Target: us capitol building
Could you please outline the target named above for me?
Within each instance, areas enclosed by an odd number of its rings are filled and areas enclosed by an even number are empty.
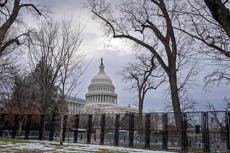
[[[110,78],[105,72],[104,68],[103,59],[101,59],[101,62],[99,67],[99,71],[97,75],[93,77],[89,86],[88,87],[88,92],[85,96],[86,100],[78,98],[72,97],[66,97],[66,101],[68,106],[68,110],[70,114],[75,114],[79,113],[86,114],[101,114],[105,113],[106,114],[110,113],[112,114],[121,113],[134,112],[138,112],[136,108],[127,107],[123,106],[119,106],[117,103],[117,95],[115,92],[115,88]]]

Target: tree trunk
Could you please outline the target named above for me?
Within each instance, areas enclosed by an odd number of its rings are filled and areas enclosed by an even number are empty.
[[[19,12],[20,7],[19,3],[20,5],[20,0],[15,0],[14,2],[13,9],[12,13],[11,13],[9,18],[5,21],[6,22],[2,24],[0,28],[0,44],[1,46],[3,42],[6,34],[11,26],[13,24],[17,17]],[[1,50],[0,52],[2,52]]]
[[[144,101],[142,97],[141,98],[141,94],[139,91],[139,105],[138,110],[139,108],[138,113],[138,128],[141,132],[142,126],[142,119],[143,107],[143,103]]]
[[[44,135],[46,127],[45,121],[46,123],[47,109],[47,105],[48,99],[47,92],[49,91],[45,90],[44,97],[44,102],[43,100],[44,105],[43,103],[43,109],[44,119],[42,125],[43,123],[43,133],[42,131],[43,135]],[[43,136],[42,135],[42,137],[43,137]]]
[[[177,131],[180,132],[181,126],[182,117],[181,113],[180,102],[178,89],[177,84],[177,82],[176,69],[171,68],[170,72],[169,73],[169,80],[170,86],[171,96],[173,109],[174,115],[175,120],[176,124]]]
[[[42,134],[41,141],[43,139],[46,126],[45,127],[46,115],[46,109],[47,109],[45,105],[45,104],[47,100],[47,98],[45,97],[47,97],[43,89],[41,91],[41,98],[42,96],[41,100],[40,105],[41,103],[41,109],[40,114],[41,112],[44,116],[44,121],[43,119],[41,125],[43,125],[42,130]]]
[[[60,145],[63,145],[63,116],[61,112],[60,119],[61,117],[60,122],[60,135],[59,133],[60,137]]]
[[[20,132],[18,132],[21,137],[22,134],[22,126],[23,124],[20,118],[19,125],[19,130],[18,131]]]
[[[63,110],[64,109],[62,103],[63,105],[65,101],[64,94],[64,83],[63,85],[61,99],[60,103],[61,102],[59,105],[60,109],[59,107],[60,115],[60,119],[61,117],[60,121],[60,125],[61,123],[60,128],[60,145],[63,145],[64,137],[63,139],[63,134],[64,130],[63,132],[64,125],[63,127],[64,119],[64,114],[65,114]]]
[[[205,2],[205,3],[209,9],[213,17],[223,28],[226,33],[227,33],[228,37],[230,37],[230,12],[228,8],[226,7],[225,6],[221,0],[204,0]]]
[[[143,100],[139,95],[139,104],[138,111],[139,115],[142,115],[143,111]]]

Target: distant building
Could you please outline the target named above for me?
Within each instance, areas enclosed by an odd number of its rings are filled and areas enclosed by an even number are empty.
[[[70,96],[66,96],[65,99],[67,103],[68,107],[68,113],[71,114],[76,114],[83,113],[84,108],[86,101],[83,99],[75,97]]]
[[[88,87],[88,93],[86,93],[85,98],[86,96],[86,100],[81,99],[77,98],[71,98],[67,99],[68,103],[69,113],[83,113],[100,114],[104,113],[106,114],[110,113],[112,114],[121,113],[134,112],[134,113],[138,112],[136,108],[135,108],[120,106],[117,103],[117,95],[115,92],[115,88],[109,76],[105,73],[104,68],[103,59],[101,59],[101,63],[99,67],[99,71],[97,75],[93,77],[89,86]]]

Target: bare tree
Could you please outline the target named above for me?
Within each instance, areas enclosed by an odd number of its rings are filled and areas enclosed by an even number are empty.
[[[213,0],[206,0],[202,1],[192,0],[193,1],[188,1],[188,5],[182,9],[175,10],[180,12],[182,16],[186,18],[180,26],[175,28],[182,31],[196,40],[196,45],[200,46],[199,53],[204,55],[204,58],[212,61],[212,72],[204,78],[205,82],[205,87],[209,87],[217,84],[229,82],[230,78],[229,73],[230,50],[229,23],[230,22],[229,18],[229,9],[226,7],[229,7],[229,1]]]
[[[222,84],[229,85],[230,83],[230,75],[229,71],[230,69],[229,65],[222,64],[218,66],[220,67],[220,68],[214,71],[206,76],[205,77],[204,79],[205,83],[205,87],[210,87],[214,85],[218,85]]]
[[[122,75],[125,81],[129,81],[132,83],[130,88],[128,89],[133,90],[134,90],[138,92],[138,100],[139,116],[142,116],[143,110],[144,100],[147,93],[148,92],[153,89],[157,89],[165,80],[164,78],[164,74],[160,72],[159,67],[158,69],[159,65],[156,62],[156,61],[153,55],[151,56],[150,56],[142,54],[140,55],[136,55],[136,58],[134,62],[133,63],[129,63],[128,66],[125,67],[122,73]]]
[[[29,85],[28,80],[29,74],[27,77],[26,72],[22,67],[23,65],[19,62],[17,62],[20,57],[14,52],[11,53],[3,55],[0,59],[0,94],[1,108],[2,106],[7,112],[11,112],[15,111],[15,113],[23,113],[26,107],[29,108],[26,106],[31,106],[32,108],[32,105],[27,105],[29,100],[24,97],[29,97],[31,94],[29,92],[25,92],[28,85]],[[34,91],[31,87],[28,91],[30,90],[31,92]]]
[[[6,54],[14,49],[14,44],[19,45],[23,43],[25,37],[29,36],[29,32],[26,32],[18,33],[19,29],[16,30],[18,31],[13,30],[14,24],[17,23],[17,19],[20,13],[23,8],[31,8],[40,15],[42,15],[38,8],[33,4],[31,3],[21,3],[21,0],[16,0],[12,1],[6,0],[1,0],[0,3],[0,25],[1,23],[0,30],[0,57],[5,54]]]
[[[38,112],[38,106],[37,99],[35,98],[39,97],[39,94],[37,88],[36,81],[33,79],[31,79],[31,75],[26,76],[18,74],[15,74],[14,77],[14,85],[12,91],[12,95],[10,100],[6,105],[8,112],[21,113],[21,114],[26,113],[34,113]],[[35,96],[36,95],[38,96]],[[12,110],[9,110],[10,109]]]
[[[177,129],[179,130],[181,126],[181,118],[182,120],[179,94],[178,79],[177,75],[178,67],[177,67],[179,56],[183,58],[183,54],[180,54],[180,49],[178,48],[179,42],[173,27],[174,24],[177,24],[177,13],[174,11],[177,5],[176,1],[170,1],[165,2],[162,0],[148,0],[136,1],[134,0],[122,3],[117,7],[103,1],[98,1],[94,0],[89,3],[91,8],[92,12],[96,18],[102,21],[104,28],[107,33],[112,33],[113,38],[122,38],[130,40],[133,42],[146,49],[153,54],[168,77],[170,88],[170,92],[172,103]]]
[[[227,115],[223,112],[217,111],[214,105],[213,104],[209,104],[208,107],[210,116],[209,116],[211,120],[211,128],[215,129],[216,131],[219,130],[221,135],[224,138],[225,137],[227,128],[226,123],[226,116],[224,115]]]
[[[11,53],[13,51],[20,45],[24,43],[26,39],[29,35],[29,30],[27,31],[25,27],[22,27],[22,21],[20,21],[19,17],[22,13],[23,8],[24,9],[30,9],[41,15],[41,13],[37,7],[34,4],[30,3],[22,3],[21,0],[11,0],[13,1],[5,0],[0,0],[0,70],[0,75],[1,97],[1,101],[9,101],[11,98],[13,92],[14,84],[14,77],[18,71],[17,69],[16,71],[15,61],[13,62],[15,63],[11,62],[16,59],[14,59]]]
[[[31,37],[32,38],[29,45],[29,49],[30,65],[33,77],[36,81],[38,83],[40,96],[40,112],[44,114],[47,114],[48,109],[49,102],[51,103],[52,99],[55,98],[55,82],[58,76],[58,73],[60,69],[61,65],[56,65],[56,58],[59,58],[60,61],[61,56],[62,55],[58,53],[56,49],[58,36],[58,27],[56,24],[50,23],[43,23],[43,26],[40,27],[39,31],[34,33]]]
[[[42,113],[47,114],[47,107],[50,103],[49,99],[50,95],[54,100],[52,102],[53,108],[59,116],[61,120],[60,127],[61,125],[60,134],[60,144],[63,144],[63,120],[64,116],[68,111],[67,106],[67,102],[65,99],[66,95],[70,94],[73,89],[78,85],[79,78],[83,72],[83,57],[79,53],[79,48],[82,41],[80,37],[81,31],[80,27],[77,31],[72,30],[72,26],[70,21],[64,21],[61,23],[43,23],[40,29],[34,36],[31,43],[30,48],[30,55],[31,65],[33,69],[39,65],[39,69],[34,71],[40,73],[33,73],[35,78],[38,82],[41,88],[42,96],[41,102],[42,106]]]
[[[12,60],[14,59],[10,56],[11,54],[7,55],[9,56],[3,56],[0,60],[0,107],[3,107],[5,110],[6,103],[8,103],[11,99],[13,92],[13,90],[15,82],[15,75],[18,75],[19,71],[18,65],[17,68],[15,62],[13,65]]]
[[[71,93],[72,89],[74,89],[79,80],[78,80],[82,74],[84,70],[83,67],[83,58],[79,53],[79,48],[81,44],[82,41],[80,36],[81,32],[79,28],[78,31],[75,31],[71,30],[71,25],[72,24],[63,22],[61,35],[60,46],[59,52],[63,55],[61,61],[57,60],[56,59],[57,65],[61,64],[58,62],[62,62],[61,65],[62,65],[59,71],[59,77],[57,81],[58,85],[61,89],[60,98],[58,101],[58,111],[60,115],[61,120],[60,125],[61,123],[60,134],[60,143],[62,146],[63,142],[63,126],[64,116],[68,110],[66,100],[65,102],[65,97],[69,94]],[[74,79],[72,78],[70,77],[74,77]]]
[[[182,8],[177,10],[176,11],[180,13],[181,18],[177,19],[182,23],[178,26],[173,26],[177,29],[187,34],[193,38],[200,41],[196,42],[197,46],[200,42],[200,48],[201,52],[199,53],[204,53],[209,56],[213,59],[220,59],[220,55],[221,56],[228,58],[230,57],[229,42],[229,37],[222,25],[217,22],[216,17],[213,17],[212,14],[214,12],[210,12],[208,7],[205,5],[208,4],[213,5],[210,3],[220,3],[220,0],[200,1],[194,0],[192,1],[188,1],[187,7]],[[219,5],[216,5],[216,9],[212,8],[213,11],[218,11],[218,10]],[[223,18],[219,20],[225,20],[225,22],[229,22],[230,21],[223,19],[227,16],[222,16]],[[187,19],[185,20],[181,20],[182,17]],[[206,44],[206,48],[202,45]],[[220,12],[224,13],[222,12],[224,11],[219,11]],[[227,8],[224,9],[228,10]]]

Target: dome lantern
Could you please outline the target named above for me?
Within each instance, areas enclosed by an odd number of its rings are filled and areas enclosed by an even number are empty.
[[[99,67],[99,73],[105,73],[104,70],[103,58],[101,58],[101,63]]]

